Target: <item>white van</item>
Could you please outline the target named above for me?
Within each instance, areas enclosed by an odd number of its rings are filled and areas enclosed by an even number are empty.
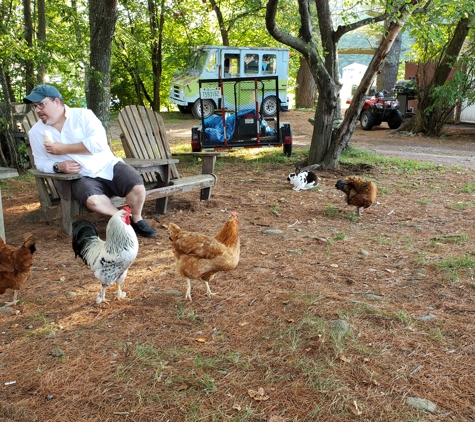
[[[171,82],[170,89],[169,101],[177,105],[180,111],[184,113],[192,112],[195,118],[210,117],[218,106],[214,99],[205,99],[200,101],[199,80],[216,79],[231,79],[273,76],[278,78],[278,96],[274,94],[262,99],[261,109],[264,116],[273,116],[280,110],[284,111],[288,109],[287,91],[288,85],[288,72],[289,50],[284,48],[252,47],[232,47],[206,45],[195,47],[188,60],[188,64],[185,70]],[[234,99],[230,99],[229,103],[234,103]]]

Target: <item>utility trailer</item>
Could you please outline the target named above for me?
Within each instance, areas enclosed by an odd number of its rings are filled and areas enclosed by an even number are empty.
[[[192,128],[191,146],[193,151],[220,150],[227,150],[247,148],[282,147],[285,155],[290,157],[292,153],[292,134],[290,123],[280,122],[279,108],[270,106],[276,104],[278,92],[278,77],[274,76],[262,77],[257,77],[207,80],[199,80],[200,102],[213,101],[216,105],[215,114],[206,118],[202,116],[200,125]]]

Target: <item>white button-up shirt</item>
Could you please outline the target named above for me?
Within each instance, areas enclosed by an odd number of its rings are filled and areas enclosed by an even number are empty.
[[[82,166],[81,175],[91,177],[100,177],[111,181],[113,177],[113,168],[116,163],[123,160],[113,154],[108,144],[106,132],[102,124],[90,109],[74,108],[70,108],[65,105],[65,114],[66,118],[61,133],[53,127],[44,123],[40,120],[32,127],[28,134],[30,143],[34,157],[36,168],[41,171],[47,173],[54,173],[53,166],[56,162],[61,162],[69,160],[73,160]],[[61,142],[65,144],[72,144],[82,142],[91,154],[75,154],[55,155],[47,153],[44,146],[43,134],[47,129],[52,133],[54,142]]]

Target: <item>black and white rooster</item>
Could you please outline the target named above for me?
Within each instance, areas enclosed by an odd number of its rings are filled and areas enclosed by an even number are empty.
[[[89,266],[95,276],[102,283],[102,289],[95,302],[99,304],[105,301],[105,289],[115,282],[117,285],[117,299],[123,299],[127,294],[121,290],[121,285],[125,280],[129,266],[134,262],[138,252],[139,246],[136,234],[130,224],[131,209],[127,206],[119,211],[111,217],[107,225],[106,232],[106,240],[104,241],[99,238],[97,230],[92,222],[85,220],[79,220],[73,223],[73,229],[72,246],[75,253],[75,257],[80,256],[85,264]]]

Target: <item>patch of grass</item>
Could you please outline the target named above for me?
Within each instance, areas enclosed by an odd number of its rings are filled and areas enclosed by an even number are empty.
[[[333,217],[339,213],[339,209],[333,205],[332,204],[328,204],[325,208],[323,212],[325,216],[329,217]]]
[[[414,322],[411,316],[404,310],[402,310],[391,312],[384,310],[382,310],[382,314],[386,317],[392,319],[396,319],[400,321],[406,326],[410,326],[414,324]]]
[[[202,122],[198,119],[195,119],[191,113],[182,113],[178,111],[167,111],[169,112],[161,113],[161,115],[163,118],[165,125],[168,123],[179,123],[184,121],[188,122],[192,121],[196,122],[195,126],[200,126],[198,125]]]
[[[344,233],[337,233],[332,237],[336,240],[343,240],[347,238],[346,234]]]
[[[445,337],[442,332],[440,328],[438,327],[436,327],[432,332],[433,338],[434,338],[439,341],[445,341]]]
[[[468,257],[455,258],[457,257],[449,257],[438,263],[437,263],[436,267],[440,270],[444,271],[449,275],[451,279],[458,282],[463,274],[473,279],[475,272],[475,259]]]
[[[217,391],[217,387],[216,383],[213,378],[212,378],[207,374],[204,375],[204,376],[199,382],[202,387],[203,391],[207,393],[212,393]]]
[[[195,322],[201,322],[201,320],[196,313],[195,309],[190,309],[186,308],[184,303],[182,302],[178,302],[177,307],[177,317],[178,319],[189,320]]]
[[[419,199],[415,201],[417,202],[415,203],[422,205],[429,205],[431,202],[427,200],[423,199]]]
[[[440,171],[442,166],[430,163],[424,163],[413,160],[401,159],[375,154],[367,151],[363,151],[353,147],[349,146],[343,150],[343,152],[340,157],[340,162],[347,164],[365,164],[372,167],[376,167],[380,170],[386,170],[390,169],[399,173],[403,173],[405,174],[423,170],[435,170]]]
[[[121,140],[119,139],[120,140],[115,140],[111,141],[111,148],[112,150],[115,155],[122,158],[126,158],[126,156]]]
[[[469,208],[475,207],[475,202],[458,202],[454,204],[447,205],[447,209],[448,208],[452,210],[463,210]]]
[[[377,239],[377,241],[380,245],[384,245],[389,246],[387,245],[392,245],[393,242],[391,238],[390,237],[379,234],[378,233],[376,241]]]
[[[449,243],[453,243],[462,244],[466,243],[469,239],[468,235],[465,233],[461,233],[463,234],[457,235],[446,236],[433,238],[431,240],[432,242]]]
[[[461,189],[461,192],[466,193],[475,194],[475,182],[469,182],[465,187]]]

